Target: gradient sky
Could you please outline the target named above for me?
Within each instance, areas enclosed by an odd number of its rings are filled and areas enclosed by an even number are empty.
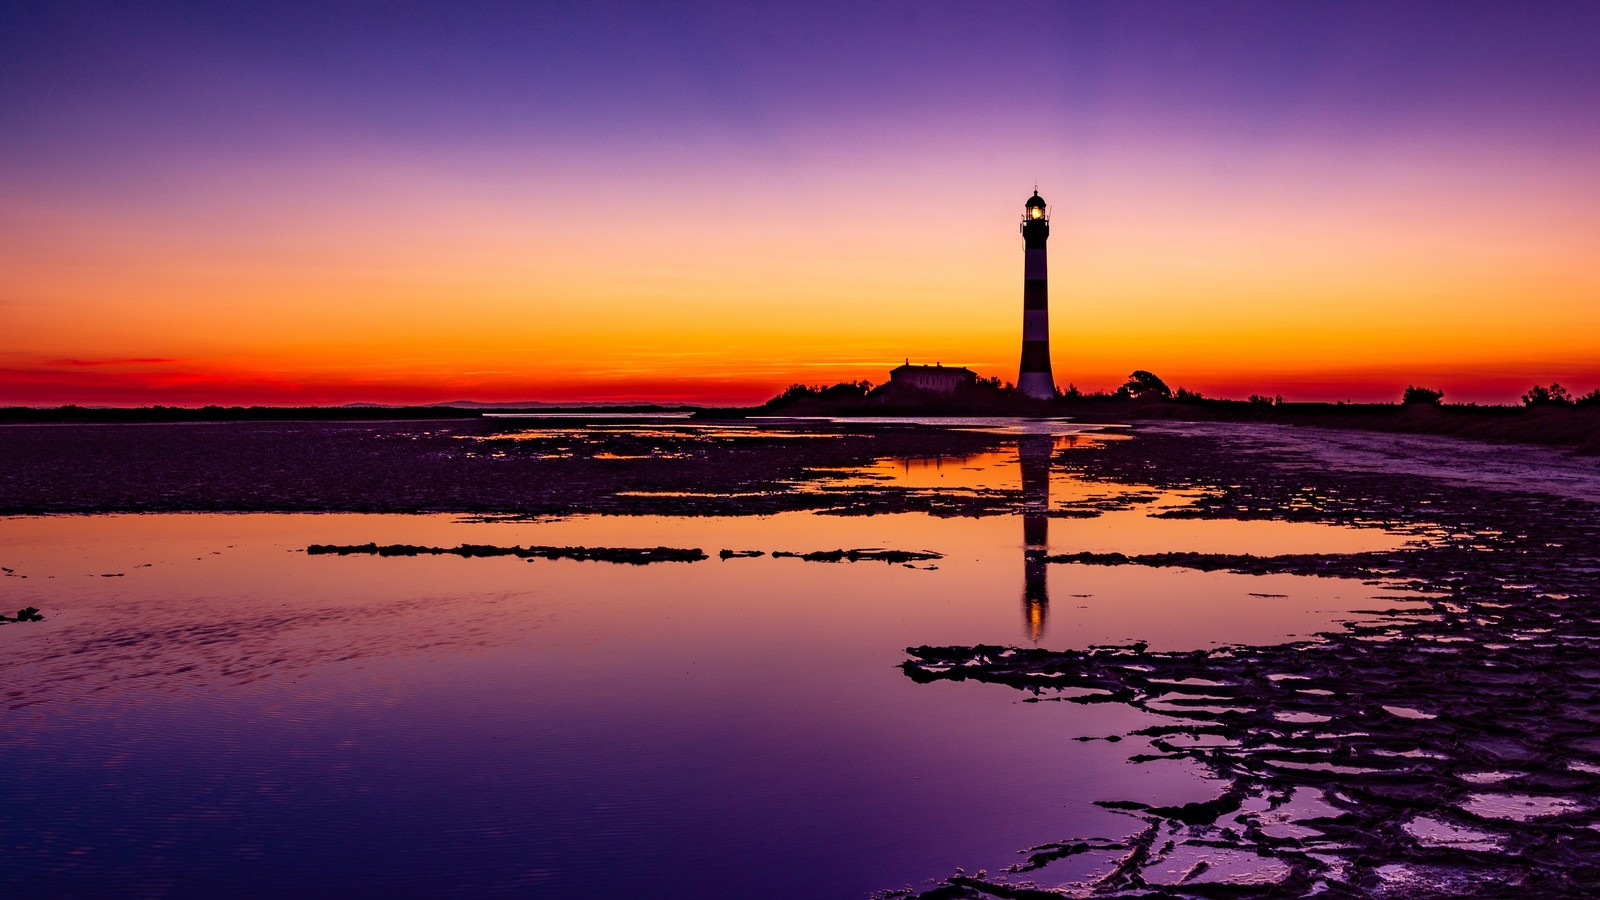
[[[1052,205],[1051,290],[1054,369],[1060,384],[1108,390],[1138,367],[1211,395],[1283,394],[1288,399],[1395,399],[1407,382],[1443,387],[1447,400],[1509,402],[1537,379],[1585,391],[1600,385],[1600,3],[581,3],[0,3],[0,404],[432,402],[453,399],[760,401],[790,383],[883,378],[905,356],[1015,379],[1020,340],[1022,251],[1016,220],[1035,183]]]

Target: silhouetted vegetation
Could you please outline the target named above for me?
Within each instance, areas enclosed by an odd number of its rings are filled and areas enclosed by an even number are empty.
[[[1402,400],[1402,405],[1440,405],[1443,395],[1443,391],[1426,388],[1413,385],[1408,385],[1404,392]]]
[[[1440,435],[1482,440],[1575,446],[1584,453],[1600,453],[1600,389],[1576,398],[1559,384],[1536,386],[1523,396],[1521,405],[1444,404],[1441,389],[1408,384],[1399,403],[1292,402],[1277,394],[1254,393],[1244,400],[1209,398],[1181,386],[1172,391],[1161,377],[1148,370],[1136,370],[1114,392],[1088,392],[1071,383],[1054,399],[1040,400],[1024,397],[998,378],[984,378],[950,393],[924,391],[893,382],[868,389],[860,381],[826,388],[794,386],[760,408],[701,411],[699,418],[739,417],[748,414],[808,416],[1022,416],[1067,417],[1088,421],[1157,420],[1255,422]]]
[[[697,415],[703,418],[747,414],[808,416],[821,415],[1050,415],[1049,400],[1038,400],[1018,394],[1011,383],[995,376],[954,387],[948,392],[927,390],[894,380],[876,387],[867,381],[845,382],[826,387],[795,384],[759,407],[735,410],[706,410]]]
[[[1548,387],[1536,385],[1523,395],[1521,399],[1524,405],[1529,407],[1546,406],[1573,406],[1573,399],[1568,391],[1557,383],[1552,383]]]
[[[777,403],[793,403],[807,401],[820,401],[831,402],[857,400],[865,398],[873,389],[872,382],[865,380],[838,383],[831,386],[809,386],[797,383],[793,384],[767,404]]]
[[[1116,396],[1136,399],[1167,399],[1171,397],[1172,391],[1161,378],[1146,370],[1135,370],[1129,378],[1116,392]]]

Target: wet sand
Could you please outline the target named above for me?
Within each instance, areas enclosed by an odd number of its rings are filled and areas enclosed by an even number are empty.
[[[592,513],[695,515],[757,514],[799,509],[875,512],[918,510],[958,514],[1001,511],[1006,504],[988,497],[951,498],[876,491],[869,486],[841,495],[788,490],[799,482],[830,479],[829,469],[851,469],[891,456],[923,457],[968,455],[1001,446],[1006,438],[993,432],[859,424],[795,423],[779,428],[743,423],[688,426],[683,420],[664,419],[651,428],[636,420],[481,419],[457,422],[341,422],[203,423],[0,427],[0,515],[66,512],[484,512],[535,516]]]
[[[1199,568],[1343,576],[1430,593],[1430,616],[1395,610],[1382,622],[1348,626],[1315,642],[1160,653],[1138,645],[1067,652],[991,646],[910,647],[904,670],[916,682],[979,681],[1023,692],[1031,702],[1111,703],[1159,713],[1171,721],[1135,734],[1154,739],[1159,750],[1130,760],[1190,759],[1212,771],[1224,787],[1211,802],[1164,806],[1125,801],[1108,791],[1099,804],[1129,816],[1126,833],[1053,836],[1030,849],[1007,872],[956,876],[918,897],[1174,896],[1219,897],[1380,896],[1589,897],[1600,887],[1600,519],[1581,461],[1555,486],[1531,463],[1526,486],[1501,476],[1476,484],[1469,449],[1443,444],[1412,449],[1434,468],[1431,478],[1412,466],[1340,468],[1316,434],[1207,428],[1146,430],[1132,443],[1063,459],[1087,477],[1132,478],[1167,487],[1217,489],[1172,515],[1422,527],[1436,535],[1428,546],[1387,553],[1263,556],[1215,554],[1073,554],[1048,557],[1048,563]]]
[[[291,423],[220,425],[9,427],[0,449],[0,512],[315,511],[465,511],[510,520],[584,514],[745,515],[801,510],[834,515],[1018,516],[1104,523],[1136,510],[1170,526],[1237,527],[1253,522],[1295,523],[1410,536],[1380,549],[1293,546],[1178,550],[1121,543],[1027,550],[1030,570],[1181,570],[1363,580],[1380,599],[1360,622],[1291,643],[1171,650],[1145,643],[1065,649],[1010,643],[913,645],[904,652],[902,677],[929,690],[955,680],[1061,710],[1108,705],[1136,714],[1137,728],[1075,736],[1124,749],[1133,766],[1194,765],[1216,781],[1209,798],[1131,798],[1113,783],[1091,798],[1124,826],[1090,833],[1039,833],[1010,870],[965,874],[883,896],[956,897],[1170,896],[1592,896],[1600,882],[1600,547],[1599,471],[1558,452],[1495,461],[1444,438],[1351,447],[1351,435],[1255,426],[1139,426],[1130,441],[1085,437],[1052,449],[1054,466],[1088,487],[1043,509],[1030,507],[1024,483],[960,482],[926,460],[960,462],[1016,444],[1014,431],[814,422],[615,429],[486,420],[462,423]],[[546,554],[581,560],[583,547],[502,545],[488,555]],[[479,556],[438,545],[337,544],[362,555],[404,545],[426,555]],[[919,459],[919,469],[883,467],[892,458]],[[769,548],[803,555],[832,546]]]

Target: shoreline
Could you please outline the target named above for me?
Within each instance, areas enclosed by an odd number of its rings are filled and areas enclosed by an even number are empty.
[[[1509,406],[1263,402],[1223,400],[1131,400],[1105,396],[1022,403],[829,403],[805,402],[747,407],[638,406],[458,407],[220,407],[56,408],[0,407],[0,426],[292,422],[380,424],[386,422],[476,422],[511,414],[520,423],[536,422],[545,417],[555,419],[625,417],[633,421],[652,415],[685,417],[696,423],[740,421],[755,418],[830,418],[845,422],[866,418],[980,417],[1063,418],[1088,422],[1182,422],[1268,424],[1446,437],[1481,442],[1568,447],[1583,455],[1600,455],[1600,407],[1560,406]]]
[[[1597,870],[1600,746],[1593,741],[1600,676],[1590,663],[1600,640],[1593,573],[1600,560],[1600,514],[1594,501],[1539,493],[1520,483],[1486,504],[1484,487],[1386,468],[1370,470],[1315,464],[1272,443],[1151,427],[1128,439],[1052,451],[1050,467],[1088,484],[1139,486],[1144,492],[1100,499],[1059,496],[1048,516],[1141,507],[1153,490],[1196,494],[1184,509],[1152,513],[1155,518],[1296,521],[1429,534],[1427,545],[1370,553],[1042,556],[1033,562],[1066,573],[1084,564],[1338,576],[1421,597],[1427,611],[1374,603],[1375,618],[1297,641],[1170,652],[1135,643],[1064,650],[1013,642],[906,646],[896,676],[911,683],[958,682],[1058,719],[1064,740],[1127,742],[1127,764],[1178,763],[1201,767],[1215,792],[1198,799],[1110,790],[1064,797],[1116,812],[1125,830],[1069,832],[1043,828],[1017,841],[1015,864],[876,896],[936,900],[1013,896],[1147,896],[1173,863],[1206,853],[1288,873],[1276,881],[1194,880],[1183,890],[1196,896],[1269,897],[1374,892],[1398,866],[1456,896],[1500,897],[1507,885],[1561,898],[1587,896]],[[793,488],[797,471],[895,455],[955,460],[1018,442],[1016,435],[962,429],[834,423],[639,433],[563,428],[531,438],[519,423],[473,420],[379,428],[302,424],[153,429],[20,430],[0,450],[1,499],[33,490],[94,502],[182,505],[188,500],[322,498],[324,511],[367,512],[385,504],[482,502],[493,493],[509,508],[598,513],[753,514],[780,506],[839,516],[905,511],[964,516],[1027,514],[1028,499],[1020,488],[960,497],[936,487],[894,489],[869,481],[822,493]],[[614,548],[402,545],[373,543],[332,547],[339,555],[614,556],[613,563],[656,558]],[[1087,703],[1115,703],[1162,720],[1126,731],[1082,730],[1072,710]],[[1038,893],[1034,880],[1071,878],[1077,855],[1104,862],[1100,884],[1074,893]],[[637,491],[680,489],[700,478],[697,497],[639,496]],[[1056,594],[1056,611],[1071,609],[1072,594]],[[19,480],[7,457],[33,472]],[[774,493],[749,496],[762,483]]]

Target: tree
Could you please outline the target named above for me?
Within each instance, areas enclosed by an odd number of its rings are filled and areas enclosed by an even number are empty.
[[[1581,407],[1600,407],[1600,387],[1574,400],[1574,405]]]
[[[853,382],[842,382],[816,391],[817,397],[827,400],[834,400],[865,397],[871,390],[873,386],[870,381],[862,380]]]
[[[1557,383],[1553,383],[1547,387],[1536,385],[1521,397],[1523,404],[1529,407],[1544,406],[1565,406],[1572,405],[1573,400],[1569,392]]]
[[[1136,370],[1129,376],[1129,380],[1116,391],[1118,396],[1136,399],[1154,398],[1161,399],[1169,399],[1172,393],[1170,388],[1157,376],[1150,372],[1143,370]]]
[[[1444,391],[1409,385],[1404,392],[1402,401],[1403,405],[1440,405]]]
[[[771,401],[768,403],[789,402],[814,397],[821,391],[821,387],[813,387],[797,383],[791,385]]]

